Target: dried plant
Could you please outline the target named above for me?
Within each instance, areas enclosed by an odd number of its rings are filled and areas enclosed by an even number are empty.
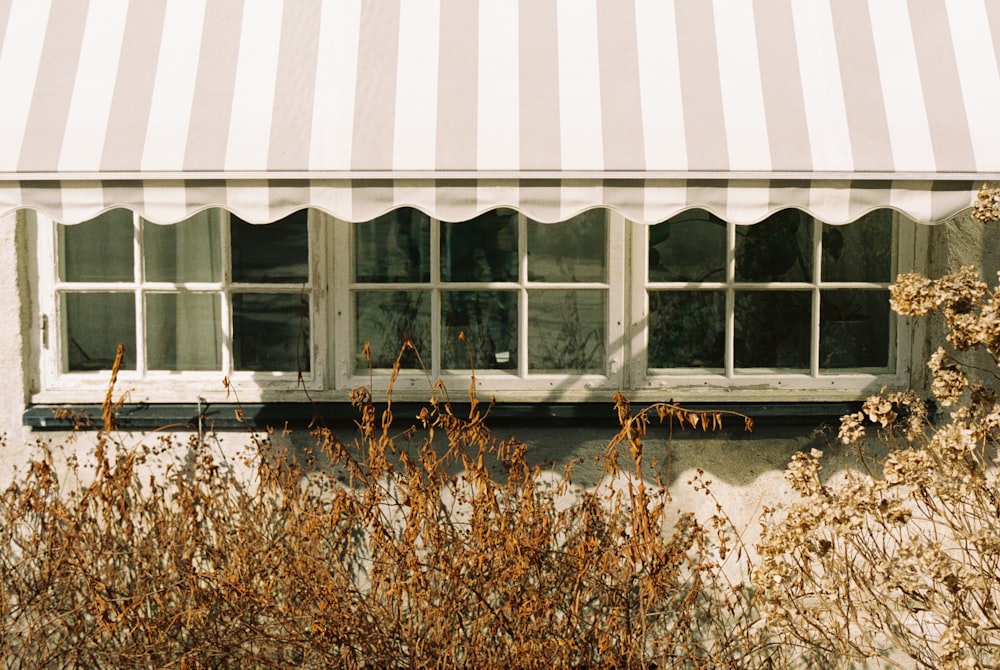
[[[528,464],[524,443],[494,438],[485,424],[489,411],[471,392],[468,416],[457,416],[439,384],[411,426],[392,415],[391,384],[387,400],[378,404],[364,387],[351,395],[358,412],[356,439],[346,444],[325,426],[314,429],[315,448],[301,455],[279,448],[280,434],[250,432],[252,447],[244,463],[227,461],[214,437],[178,444],[167,436],[154,446],[127,447],[114,430],[110,387],[94,456],[94,476],[86,481],[79,463],[60,479],[53,447],[44,447],[28,473],[0,496],[0,666],[7,668],[442,667],[622,667],[771,667],[783,652],[761,635],[749,589],[724,581],[722,565],[743,555],[739,535],[722,512],[703,523],[686,513],[674,527],[667,527],[669,494],[643,471],[642,447],[650,417],[678,426],[717,429],[727,417],[723,412],[692,412],[668,403],[633,411],[622,396],[614,400],[622,427],[603,455],[608,475],[597,489],[583,490]],[[166,454],[184,458],[157,474],[148,461]],[[394,375],[405,356],[420,358],[408,341],[397,359]],[[238,476],[241,467],[252,467],[253,477]],[[700,476],[692,484],[711,495]]]
[[[949,414],[932,423],[923,400],[913,392],[880,393],[866,401],[861,412],[843,417],[839,437],[844,444],[861,445],[872,425],[889,451],[884,459],[863,458],[869,469],[850,471],[829,482],[820,477],[822,451],[796,455],[785,475],[802,500],[784,511],[766,510],[759,562],[752,577],[771,637],[799,651],[802,663],[838,668],[872,659],[905,667],[942,668],[994,668],[1000,666],[1000,485],[997,474],[1000,409],[996,394],[1000,357],[1000,286],[989,289],[972,267],[965,267],[934,281],[914,274],[900,276],[891,290],[893,308],[902,315],[920,316],[939,311],[947,324],[950,349],[940,348],[930,358],[933,397]],[[983,350],[992,358],[991,369],[974,369],[967,356]]]

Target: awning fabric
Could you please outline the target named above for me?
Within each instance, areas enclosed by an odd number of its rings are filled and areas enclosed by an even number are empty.
[[[993,0],[347,0],[141,0],[3,0],[0,4],[0,213],[30,207],[66,223],[85,221],[105,209],[124,205],[157,222],[175,222],[205,207],[225,207],[247,220],[265,222],[310,205],[347,220],[367,220],[395,207],[412,205],[443,220],[462,220],[496,207],[514,207],[540,221],[557,221],[591,207],[612,207],[634,221],[657,222],[687,208],[702,207],[738,223],[752,223],[779,209],[796,206],[832,223],[847,222],[876,207],[892,207],[919,221],[940,221],[970,206],[981,183],[1000,177],[1000,3]]]

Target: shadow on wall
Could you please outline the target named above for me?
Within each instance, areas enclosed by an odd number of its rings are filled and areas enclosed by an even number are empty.
[[[706,432],[674,425],[672,433],[668,424],[657,424],[654,416],[644,443],[643,459],[651,472],[657,472],[665,485],[671,488],[686,485],[689,473],[700,468],[718,482],[733,487],[753,486],[765,473],[782,473],[794,452],[820,449],[842,461],[846,468],[857,462],[852,453],[835,442],[837,421],[811,425],[774,425],[759,422],[753,432],[745,432],[736,418],[728,418],[722,430]],[[486,420],[492,435],[499,440],[519,440],[527,445],[526,460],[529,466],[562,474],[570,467],[572,484],[585,488],[595,487],[604,474],[600,458],[619,429],[609,405],[607,420],[574,421],[574,426],[561,422]],[[392,435],[401,437],[411,425],[418,428],[410,440],[395,439],[396,447],[407,446],[409,456],[414,457],[424,437],[418,422],[395,411]],[[289,432],[279,439],[301,459],[313,454],[314,439],[306,429]],[[350,444],[357,436],[353,421],[341,420],[329,424],[330,429],[344,442]],[[442,430],[435,434],[435,443],[439,452],[447,448]],[[489,454],[491,471],[502,473],[504,466]]]

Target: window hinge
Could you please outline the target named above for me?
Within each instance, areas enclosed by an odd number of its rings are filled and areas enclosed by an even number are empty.
[[[48,348],[48,319],[47,315],[42,314],[41,317],[41,322],[40,326],[41,332],[41,337],[42,347],[46,349]]]

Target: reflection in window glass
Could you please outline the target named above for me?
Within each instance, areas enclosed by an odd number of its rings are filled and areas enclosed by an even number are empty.
[[[353,227],[355,255],[355,281],[376,283],[399,282],[427,282],[430,277],[430,219],[420,211],[410,208],[402,208],[388,213],[371,221],[357,224]]]
[[[725,341],[725,293],[720,291],[650,291],[649,296],[649,323],[648,368],[724,367]]]
[[[66,342],[68,371],[108,370],[112,367],[119,343],[124,345],[123,369],[134,370],[136,366],[135,299],[133,293],[67,293],[63,295],[63,315],[66,331]]]
[[[309,346],[310,339],[309,316],[309,302],[307,297],[296,293],[284,294],[237,293],[232,296],[233,317],[233,346],[234,366],[236,370],[306,372],[310,369]]]
[[[410,340],[416,347],[421,357],[430,358],[431,345],[430,294],[424,291],[358,291],[355,298],[355,336],[359,355],[365,342],[369,342],[373,368],[389,368],[393,366],[405,340]],[[409,368],[420,366],[416,353],[409,349],[403,353],[402,366]],[[362,370],[368,367],[368,361],[359,358],[356,364]]]
[[[73,225],[58,225],[60,241],[60,279],[72,282],[133,282],[135,277],[133,266],[134,233],[133,216],[129,210],[116,209],[103,213],[89,221]]]
[[[297,283],[306,282],[308,278],[308,223],[307,210],[301,210],[271,224],[256,225],[245,222],[235,216],[231,216],[232,279],[238,282],[268,282]]]
[[[529,369],[533,371],[591,373],[601,374],[605,372],[607,325],[607,304],[605,292],[582,290],[528,290],[528,329]]]
[[[447,291],[442,293],[442,319],[444,324],[442,340],[442,367],[449,369],[468,369],[471,363],[476,370],[517,369],[517,293],[510,291]],[[466,342],[460,342],[459,333],[465,333]]]
[[[465,282],[516,281],[518,274],[518,215],[512,210],[501,209],[488,212],[472,220],[459,223],[441,223],[441,277],[443,281]]]
[[[197,293],[151,293],[146,296],[146,331],[147,365],[152,370],[219,370],[221,366],[221,337],[220,300],[218,295]]]
[[[219,225],[214,215],[204,211],[182,222],[168,225],[158,225],[143,221],[143,252],[145,277],[147,281],[162,282],[216,282],[221,280],[221,266]]]
[[[883,367],[889,364],[890,322],[889,296],[887,291],[873,290],[833,290],[821,291],[820,366],[826,368]]]
[[[737,291],[735,298],[734,319],[735,323],[734,366],[740,368],[783,368],[808,369],[810,364],[810,337],[811,293],[805,292],[773,291]]]
[[[655,282],[716,282],[725,280],[727,224],[716,216],[702,210],[690,210],[664,222],[651,227],[649,231],[649,280]]]
[[[528,276],[529,281],[550,282],[603,282],[606,276],[607,239],[606,213],[601,210],[589,210],[567,221],[556,224],[546,224],[528,220],[527,228]]]
[[[812,218],[797,210],[786,209],[776,213],[761,222],[752,225],[736,227],[736,281],[757,282],[812,281]]]
[[[822,258],[821,273],[823,281],[847,281],[888,282],[893,279],[892,264],[892,212],[888,210],[877,210],[850,224],[837,226],[824,224],[822,235]]]

